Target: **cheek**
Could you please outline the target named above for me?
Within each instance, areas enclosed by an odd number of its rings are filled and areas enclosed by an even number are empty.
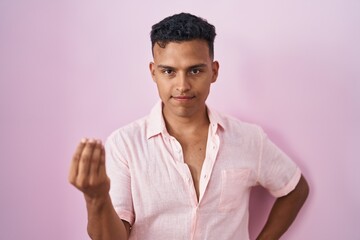
[[[170,88],[167,83],[166,85],[164,82],[159,81],[155,84],[157,84],[157,88],[159,93],[161,96],[165,96],[170,94],[169,91],[170,93]]]
[[[209,84],[205,84],[207,85],[203,85],[201,89],[200,89],[202,97],[204,98],[208,98],[207,97],[210,91],[210,87],[211,85]]]

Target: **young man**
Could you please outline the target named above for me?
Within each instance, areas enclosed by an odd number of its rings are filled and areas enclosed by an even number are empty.
[[[148,116],[115,131],[107,140],[105,148],[99,140],[83,139],[74,154],[68,180],[84,194],[88,213],[88,232],[92,239],[142,239],[170,240],[175,239],[189,239],[244,240],[249,239],[248,228],[248,212],[250,189],[259,183],[277,198],[266,224],[257,239],[278,240],[292,223],[308,195],[308,186],[298,167],[280,150],[272,143],[258,126],[242,122],[220,114],[208,108],[205,103],[212,83],[216,81],[220,64],[213,60],[214,55],[213,46],[215,35],[215,28],[205,20],[189,14],[182,13],[166,18],[152,27],[151,36],[154,61],[150,65],[150,71],[153,79],[157,86],[161,101],[156,105]],[[106,170],[105,167],[105,149],[106,147]]]

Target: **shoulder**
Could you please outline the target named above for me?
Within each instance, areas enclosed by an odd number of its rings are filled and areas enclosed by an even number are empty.
[[[230,115],[222,113],[215,113],[217,114],[219,119],[219,123],[222,127],[223,131],[227,134],[242,136],[251,137],[256,137],[256,138],[260,137],[264,134],[262,128],[257,124],[249,122],[244,121],[240,119]]]
[[[107,139],[107,142],[111,142],[116,144],[120,142],[134,142],[137,138],[141,138],[145,136],[146,135],[146,131],[147,123],[148,116],[144,117],[136,120],[117,129],[112,132]]]

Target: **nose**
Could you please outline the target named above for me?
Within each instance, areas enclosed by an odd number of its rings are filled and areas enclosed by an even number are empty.
[[[190,90],[191,86],[188,78],[186,75],[186,74],[181,73],[183,74],[178,74],[176,85],[176,90],[180,92],[180,93],[184,93]]]

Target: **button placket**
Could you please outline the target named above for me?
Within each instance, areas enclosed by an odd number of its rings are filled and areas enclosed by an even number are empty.
[[[203,167],[201,176],[200,189],[200,198],[202,198],[204,194],[208,184],[210,180],[210,176],[216,159],[219,143],[219,136],[214,133],[216,135],[211,138],[211,141],[208,148],[211,148],[207,150],[206,159],[205,159]]]
[[[183,162],[183,158],[181,145],[179,143],[174,137],[170,137],[170,142],[172,149],[172,150],[177,161]]]

